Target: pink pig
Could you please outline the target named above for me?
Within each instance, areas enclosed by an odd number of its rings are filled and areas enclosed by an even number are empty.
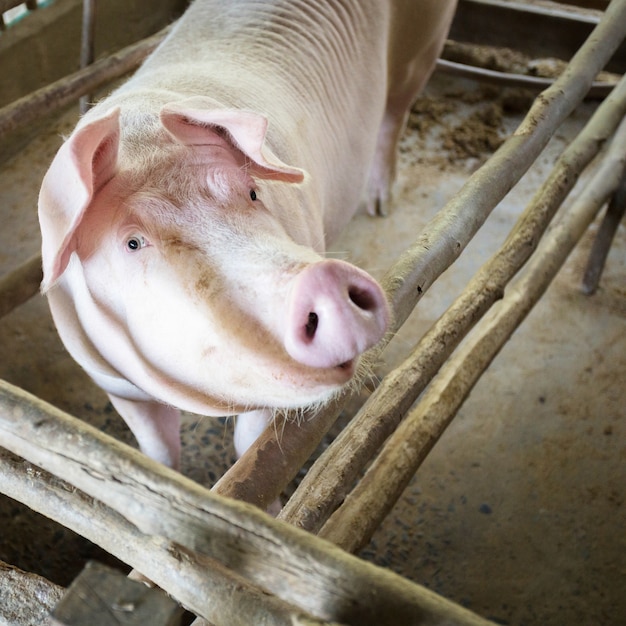
[[[380,340],[388,327],[389,311],[382,289],[367,273],[348,263],[323,257],[327,243],[342,230],[363,198],[370,213],[385,212],[394,173],[396,148],[409,108],[432,71],[452,19],[456,0],[305,0],[247,1],[196,0],[168,37],[126,84],[87,113],[57,154],[42,184],[39,207],[43,244],[43,284],[58,331],[70,354],[106,392],[148,456],[177,468],[180,460],[179,409],[212,416],[239,414],[235,437],[239,455],[249,446],[277,410],[311,408],[329,401],[353,380],[361,354]]]

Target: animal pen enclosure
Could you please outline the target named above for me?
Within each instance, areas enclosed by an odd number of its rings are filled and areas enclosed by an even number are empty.
[[[276,425],[231,469],[230,435],[224,421],[187,418],[182,476],[152,462],[127,445],[132,439],[99,392],[63,353],[37,289],[40,277],[39,242],[34,205],[41,178],[64,133],[75,124],[77,110],[61,111],[82,94],[104,88],[97,71],[128,72],[155,40],[99,61],[73,81],[20,98],[43,67],[44,46],[23,47],[28,69],[2,72],[1,149],[6,162],[0,175],[3,200],[1,311],[0,491],[10,497],[1,502],[0,558],[67,587],[90,557],[111,563],[110,555],[138,570],[190,610],[214,624],[482,624],[615,624],[626,620],[623,524],[626,312],[624,285],[624,228],[618,226],[624,203],[626,83],[614,75],[623,73],[626,0],[598,3],[607,13],[556,3],[461,0],[441,70],[414,108],[403,143],[394,214],[378,222],[359,214],[333,253],[350,258],[380,278],[393,304],[397,334],[386,348],[373,351],[380,383],[311,419]],[[5,565],[0,571],[0,617],[10,623],[40,623],[62,588]],[[541,76],[522,77],[511,50],[487,49],[488,66],[478,79],[459,59],[478,63],[475,45],[507,46],[531,56],[527,66],[539,75],[547,57],[575,58],[550,88]],[[582,295],[578,286],[595,233],[618,231],[599,289],[594,296]],[[125,11],[137,11],[131,40],[102,43],[108,52],[152,34],[183,7],[172,1],[149,24],[139,17],[142,3],[126,3]],[[80,15],[79,2],[58,0],[38,12],[42,28],[67,32]],[[27,26],[29,17],[0,35],[1,67]],[[281,495],[286,504],[276,521],[245,503],[265,506]],[[49,81],[74,71],[78,58],[78,26],[73,57]],[[537,99],[502,86],[504,78],[539,93]],[[148,599],[165,624],[178,615]],[[593,99],[582,102],[600,69],[613,72],[596,80]],[[58,527],[31,516],[29,508],[57,521]],[[129,621],[137,604],[116,605]],[[105,550],[98,553],[82,536]]]

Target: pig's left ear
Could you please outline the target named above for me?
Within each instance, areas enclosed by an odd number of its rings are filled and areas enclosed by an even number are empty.
[[[194,98],[187,101],[169,104],[162,108],[160,116],[164,126],[177,140],[187,145],[210,145],[214,140],[216,128],[226,129],[230,137],[237,147],[252,162],[252,173],[264,179],[298,183],[304,180],[305,175],[303,170],[288,165],[279,160],[264,144],[268,123],[264,116],[248,111],[215,108],[216,103],[208,99]]]
[[[77,129],[60,148],[44,178],[39,196],[39,217],[42,239],[43,282],[41,287],[44,292],[64,273],[74,248],[75,235],[85,213],[97,192],[113,177],[116,168],[119,137],[119,109],[116,108],[103,117],[92,121]]]

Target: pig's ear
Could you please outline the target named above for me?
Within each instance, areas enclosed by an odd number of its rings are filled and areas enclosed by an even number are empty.
[[[161,111],[161,120],[166,129],[179,141],[186,145],[210,145],[215,142],[216,129],[226,129],[230,138],[252,163],[252,173],[266,179],[298,183],[304,180],[305,175],[303,170],[288,165],[279,160],[264,144],[268,123],[264,116],[247,111],[216,108],[214,101],[202,98],[194,98],[187,101],[166,105]]]
[[[93,121],[74,132],[58,151],[43,181],[39,197],[39,218],[42,236],[43,281],[42,291],[46,291],[63,273],[75,248],[75,234],[85,212],[98,190],[114,176],[116,166],[119,138],[119,109],[115,109],[104,117]]]

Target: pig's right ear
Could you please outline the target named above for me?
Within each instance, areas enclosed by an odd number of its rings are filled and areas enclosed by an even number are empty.
[[[39,218],[42,236],[43,281],[41,287],[44,292],[62,275],[75,248],[75,234],[87,208],[100,188],[112,178],[116,168],[119,138],[119,109],[115,109],[103,117],[95,120],[76,130],[58,151],[43,181],[39,196]]]
[[[225,130],[232,144],[248,158],[251,166],[252,173],[262,178],[300,184],[306,176],[302,169],[285,164],[269,149],[265,141],[269,121],[264,116],[250,111],[220,108],[213,100],[205,97],[194,97],[181,102],[170,103],[162,108],[160,116],[163,124],[170,134],[185,145],[209,145],[215,142],[216,130]]]

